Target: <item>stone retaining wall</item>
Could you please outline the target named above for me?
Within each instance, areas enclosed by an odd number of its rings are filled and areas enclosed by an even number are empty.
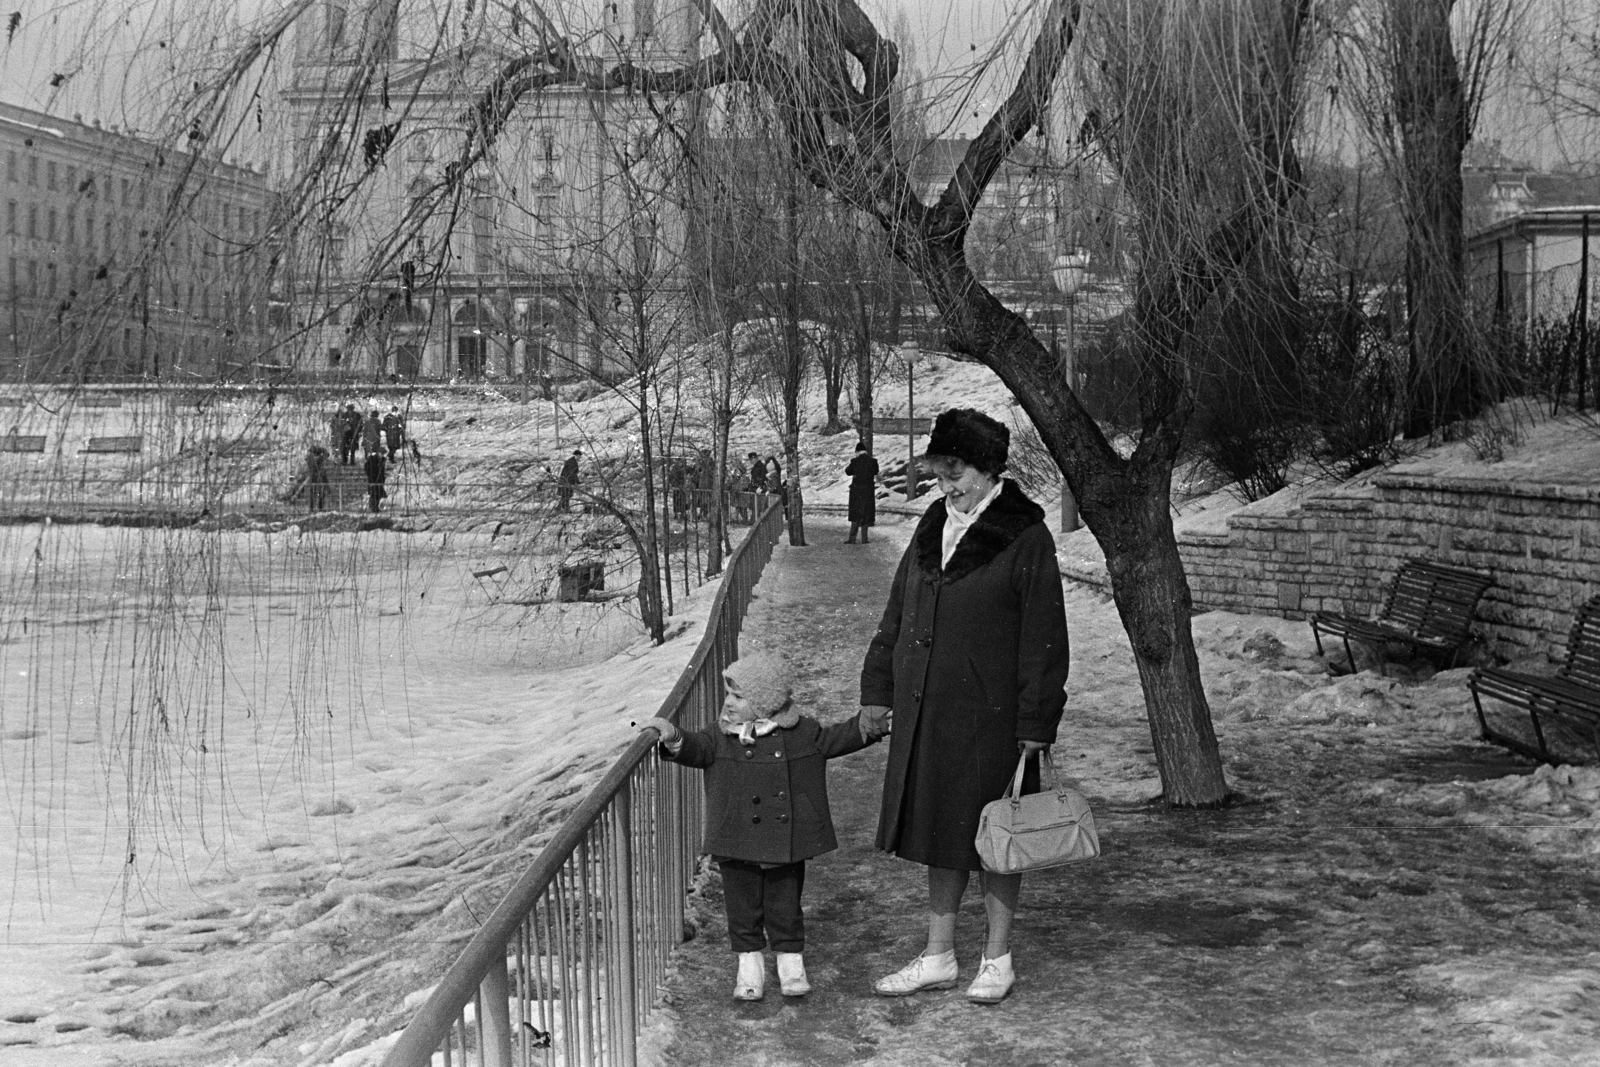
[[[1197,606],[1303,618],[1316,611],[1374,614],[1402,560],[1418,558],[1490,572],[1496,580],[1479,608],[1476,631],[1488,655],[1503,661],[1535,655],[1560,655],[1577,606],[1600,591],[1600,488],[1393,474],[1376,476],[1364,490],[1309,497],[1286,514],[1238,514],[1229,519],[1227,534],[1179,534],[1179,546]]]

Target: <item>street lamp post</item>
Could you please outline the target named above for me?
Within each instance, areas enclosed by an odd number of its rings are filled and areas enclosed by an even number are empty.
[[[1064,372],[1068,386],[1075,394],[1078,390],[1075,345],[1075,298],[1086,279],[1089,255],[1085,249],[1075,248],[1055,256],[1052,277],[1057,290],[1063,294],[1068,314],[1068,328]],[[1075,530],[1080,526],[1077,505],[1070,488],[1063,477],[1061,504],[1061,528],[1063,533]]]
[[[907,426],[908,459],[906,470],[905,495],[908,503],[915,498],[917,491],[917,477],[914,438],[914,371],[915,363],[920,354],[920,346],[916,340],[906,340],[900,345],[899,353],[906,366],[908,375],[908,393]]]

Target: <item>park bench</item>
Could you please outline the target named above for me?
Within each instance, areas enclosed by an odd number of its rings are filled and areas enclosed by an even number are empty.
[[[14,433],[0,435],[0,452],[13,453],[44,453],[46,445],[46,435],[22,435]]]
[[[1579,609],[1568,639],[1565,661],[1552,678],[1497,668],[1479,668],[1467,679],[1480,723],[1482,737],[1545,762],[1556,762],[1549,750],[1543,716],[1584,732],[1600,758],[1600,596],[1594,597]],[[1492,728],[1484,711],[1481,697],[1489,697],[1529,712],[1537,747],[1531,746],[1513,735]]]
[[[110,436],[90,437],[80,453],[137,453],[142,451],[143,437],[136,436]]]
[[[1375,620],[1321,611],[1312,615],[1311,624],[1319,655],[1323,653],[1322,634],[1340,637],[1354,669],[1355,661],[1349,643],[1352,638],[1380,647],[1393,643],[1408,646],[1414,656],[1419,654],[1452,667],[1468,639],[1477,604],[1494,579],[1480,572],[1417,560],[1404,562],[1390,587],[1383,610]]]

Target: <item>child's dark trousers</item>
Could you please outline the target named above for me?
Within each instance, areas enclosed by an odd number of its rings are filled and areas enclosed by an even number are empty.
[[[777,952],[804,952],[804,921],[801,902],[805,871],[805,861],[778,866],[763,867],[759,864],[721,857],[716,857],[722,877],[730,941],[734,952],[760,951],[769,944]]]

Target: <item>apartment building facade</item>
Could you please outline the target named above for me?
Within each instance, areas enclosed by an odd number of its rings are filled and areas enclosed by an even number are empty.
[[[0,103],[0,197],[4,204],[3,345],[0,349],[0,375],[12,380],[236,379],[253,375],[266,341],[260,248],[271,197],[265,173],[249,167],[205,160],[114,129]]]
[[[622,291],[631,281],[649,287],[652,307],[659,306],[684,229],[665,190],[672,147],[641,98],[556,84],[523,91],[504,116],[481,158],[471,156],[485,89],[546,39],[521,5],[482,5],[446,18],[434,4],[412,0],[324,1],[312,4],[295,27],[294,76],[284,95],[293,132],[293,173],[323,175],[305,183],[311,197],[293,237],[292,269],[274,281],[274,323],[281,336],[293,336],[302,375],[375,381],[417,379],[542,381],[613,372],[626,365],[608,331],[628,306]],[[575,62],[596,73],[621,60],[668,65],[696,52],[699,20],[690,0],[637,0],[593,5],[593,25],[565,30],[587,50]]]

